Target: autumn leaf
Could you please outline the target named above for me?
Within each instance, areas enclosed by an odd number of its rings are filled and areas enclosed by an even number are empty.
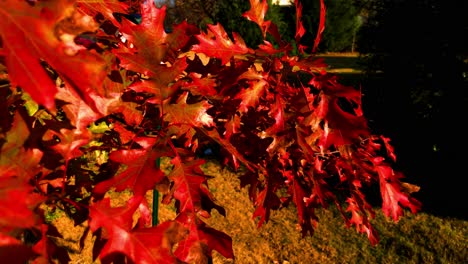
[[[90,219],[89,226],[94,233],[100,228],[106,229],[108,239],[99,256],[102,259],[114,253],[124,254],[135,263],[145,263],[149,264],[156,263],[166,263],[168,264],[177,263],[177,260],[173,254],[172,249],[175,244],[185,237],[186,233],[184,228],[176,222],[168,221],[151,228],[132,228],[132,218],[135,211],[138,207],[141,200],[133,198],[128,201],[126,206],[118,207],[110,207],[110,199],[106,198],[105,199],[93,205],[90,209]]]
[[[399,179],[404,176],[399,172],[394,171],[391,167],[387,165],[382,162],[381,158],[377,158],[373,160],[373,161],[379,176],[381,195],[383,200],[382,209],[385,215],[392,218],[394,221],[398,221],[403,214],[402,206],[409,208],[414,214],[421,209],[421,203],[407,194],[402,191],[401,183]]]
[[[65,86],[59,89],[55,99],[61,100],[66,103],[61,107],[65,113],[67,117],[70,121],[72,125],[76,128],[76,133],[81,134],[86,134],[88,126],[102,116],[102,114],[93,110],[90,106],[83,101],[79,94],[74,91],[70,86],[66,84]],[[107,112],[107,106],[103,106],[99,107],[104,111],[102,112]]]
[[[210,57],[217,58],[221,60],[221,64],[224,65],[229,62],[232,57],[236,55],[242,55],[252,53],[254,52],[251,49],[247,47],[244,41],[237,33],[233,32],[234,41],[231,40],[221,24],[212,25],[208,24],[208,33],[202,33],[196,36],[199,42],[199,44],[194,45],[192,48],[193,51],[203,53]]]
[[[0,216],[0,234],[2,232],[9,231],[14,228],[29,228],[35,226],[38,220],[38,215],[32,212],[35,208],[42,200],[38,195],[33,195],[33,187],[23,180],[15,177],[6,177],[4,169],[1,165],[0,168],[0,210],[2,213]]]
[[[194,218],[193,214],[188,214],[182,213],[177,216],[176,220],[186,227],[189,231],[188,235],[184,240],[180,241],[177,248],[174,253],[178,258],[188,263],[210,263],[210,259],[212,258],[212,251],[215,250],[222,254],[225,258],[234,258],[232,246],[232,239],[226,234],[208,226],[203,222]]]
[[[0,259],[30,258],[31,247],[24,247],[14,234],[24,228],[40,230],[41,239],[31,249],[39,256],[35,263],[48,263],[53,256],[66,263],[55,253],[53,227],[39,224],[37,206],[45,200],[52,206],[65,205],[77,224],[88,220],[90,230],[96,235],[95,250],[104,262],[116,256],[127,263],[210,263],[213,249],[227,258],[233,258],[232,239],[226,234],[207,225],[203,220],[210,217],[213,209],[224,215],[225,211],[215,200],[208,185],[208,177],[201,168],[204,161],[197,156],[202,146],[214,143],[220,145],[219,160],[240,172],[241,186],[249,185],[249,195],[255,206],[254,216],[260,226],[268,220],[272,211],[291,204],[296,206],[298,219],[303,235],[312,234],[317,221],[313,209],[335,203],[348,225],[355,225],[358,232],[365,233],[373,245],[378,241],[377,233],[369,223],[375,215],[360,188],[366,184],[380,183],[384,214],[397,221],[407,207],[414,213],[420,209],[420,203],[409,195],[419,187],[399,181],[404,176],[390,167],[397,159],[388,138],[371,134],[362,110],[361,91],[338,83],[338,77],[327,73],[324,60],[303,53],[307,47],[300,43],[305,34],[302,18],[302,5],[296,0],[296,30],[294,38],[299,50],[299,56],[292,56],[292,44],[283,42],[275,24],[265,20],[269,0],[250,0],[250,8],[242,15],[259,26],[264,38],[268,32],[277,43],[264,42],[255,50],[249,48],[238,33],[226,32],[221,24],[208,25],[205,32],[185,22],[165,28],[167,7],[157,8],[153,1],[79,0],[20,1],[4,0],[0,13],[4,19],[0,26],[0,80],[11,82],[1,92],[0,157]],[[145,194],[156,187],[164,193],[163,204],[175,201],[177,218],[150,228],[152,215]],[[108,198],[100,200],[110,190],[129,190],[133,195],[123,207],[112,207]],[[325,27],[325,1],[320,0],[321,14],[312,52],[316,51]],[[167,176],[158,163],[161,156],[173,159]],[[135,15],[141,15],[142,19],[130,19]],[[340,207],[347,202],[347,212]],[[25,256],[17,256],[24,249]]]
[[[16,113],[13,120],[10,130],[5,134],[7,135],[1,134],[0,135],[4,142],[1,146],[0,153],[0,165],[7,165],[11,164],[11,158],[17,156],[20,152],[27,138],[29,137],[30,133],[29,129],[24,120],[20,114]]]
[[[325,149],[332,145],[339,146],[353,143],[356,139],[368,137],[370,133],[367,125],[367,121],[362,112],[361,96],[360,92],[352,87],[347,86],[337,83],[335,78],[325,75],[321,75],[313,78],[310,83],[315,85],[315,87],[322,90],[324,94],[316,107],[315,113],[319,119],[323,119],[325,122],[319,145]]]
[[[45,141],[58,142],[50,147],[61,155],[66,162],[74,158],[78,157],[82,155],[80,148],[85,145],[90,141],[91,137],[90,138],[91,132],[87,131],[83,134],[81,134],[75,129],[72,130],[63,128],[59,131],[49,130],[43,135],[42,140]]]
[[[293,198],[292,196],[293,201],[296,206],[299,223],[301,227],[301,231],[304,238],[308,232],[312,235],[314,230],[312,224],[312,220],[316,224],[317,217],[313,213],[306,205],[307,195],[303,187],[298,180],[295,179],[291,185],[290,188]]]
[[[168,48],[166,55],[167,62],[174,63],[173,61],[180,57],[181,53],[187,51],[194,42],[194,36],[200,33],[200,29],[197,26],[190,24],[185,20],[180,23],[172,26],[172,31],[166,36],[166,41]]]
[[[264,39],[269,28],[271,22],[269,21],[265,21],[264,18],[267,12],[268,8],[268,4],[266,0],[250,0],[250,3],[251,7],[247,12],[243,13],[243,16],[259,25],[262,31],[262,32]]]
[[[265,89],[268,87],[268,83],[264,80],[259,80],[261,81],[251,81],[248,88],[242,90],[236,97],[242,100],[239,106],[239,111],[244,113],[248,111],[250,107],[251,108],[255,111],[260,99],[264,94]]]
[[[203,128],[197,128],[201,131],[215,141],[229,153],[230,153],[234,166],[235,169],[238,169],[241,163],[246,166],[249,170],[254,171],[258,171],[256,170],[260,167],[259,166],[250,161],[246,158],[245,158],[243,154],[239,152],[233,144],[228,140],[220,135],[217,131],[218,130],[210,130]]]
[[[96,54],[79,47],[72,41],[73,35],[67,32],[67,28],[61,27],[66,18],[76,14],[72,2],[64,0],[56,0],[36,3],[32,6],[26,1],[9,1],[3,3],[0,9],[0,13],[5,18],[0,27],[0,35],[4,41],[3,48],[6,55],[6,64],[10,80],[13,86],[18,86],[25,90],[38,103],[49,109],[55,109],[54,98],[57,92],[55,81],[51,79],[41,63],[42,59],[60,74],[62,78],[76,89],[87,103],[94,107],[93,101],[88,95],[100,86],[106,75],[105,65],[100,57]],[[78,20],[83,19],[84,24],[85,17],[76,15],[73,19]],[[94,24],[89,23],[89,30],[93,30]]]
[[[109,158],[113,161],[126,165],[126,168],[124,169],[112,178],[96,185],[94,189],[94,193],[99,194],[104,194],[113,187],[118,192],[128,189],[132,190],[135,196],[143,196],[149,190],[153,189],[157,183],[164,179],[165,175],[159,168],[156,163],[156,161],[159,157],[157,153],[152,148],[156,142],[156,138],[145,138],[140,140],[144,140],[146,146],[141,149],[129,149],[117,150],[110,153]]]
[[[224,127],[226,129],[224,135],[223,135],[225,139],[229,142],[230,139],[233,134],[241,133],[240,132],[241,123],[240,125],[240,119],[238,115],[233,115],[231,119],[227,122],[226,123]]]
[[[59,89],[55,99],[61,100],[64,104],[61,108],[64,112],[74,128],[73,129],[65,128],[61,128],[60,130],[52,129],[47,130],[42,137],[42,141],[56,141],[57,143],[50,148],[61,154],[65,161],[68,161],[74,158],[83,155],[79,147],[86,145],[92,139],[92,135],[88,128],[88,126],[102,116],[102,114],[95,111],[86,103],[81,98],[67,83],[65,86]],[[101,107],[107,109],[107,106]]]
[[[120,137],[120,140],[122,144],[126,144],[130,141],[136,137],[136,136],[132,131],[128,130],[125,126],[120,123],[114,123],[114,125],[113,130],[119,133]]]
[[[275,101],[273,105],[272,103],[271,109],[269,114],[275,121],[275,123],[265,131],[268,135],[275,137],[276,134],[281,132],[285,130],[286,128],[286,118],[285,107],[287,103],[279,94],[275,95]]]
[[[225,215],[224,209],[213,202],[214,198],[208,189],[207,177],[203,172],[200,167],[205,161],[200,159],[200,160],[187,161],[183,163],[178,156],[171,161],[174,167],[168,177],[174,184],[171,190],[172,196],[180,202],[180,207],[178,208],[178,212],[189,213],[196,213],[204,217],[209,217],[211,209],[217,209],[221,215]]]
[[[55,226],[45,224],[41,224],[39,228],[41,235],[41,239],[31,248],[40,256],[35,259],[34,260],[33,264],[52,263],[55,261],[59,261],[61,263],[69,263],[71,259],[70,258],[69,253],[66,248],[60,247],[55,243],[54,239],[61,238],[63,239],[63,237],[56,228]]]
[[[141,23],[137,24],[137,25],[125,19],[122,21],[122,25],[120,31],[123,35],[131,48],[127,54],[119,52],[115,54],[124,61],[132,61],[127,65],[132,65],[148,71],[143,73],[149,76],[149,73],[157,74],[156,72],[150,70],[155,66],[159,65],[163,60],[167,51],[167,44],[165,41],[167,35],[164,28],[164,21],[166,13],[166,6],[164,6],[160,9],[156,8],[153,2],[149,1],[144,1],[141,6],[141,14],[142,18]],[[134,48],[135,52],[131,52]]]
[[[305,29],[302,22],[302,4],[299,0],[295,0],[296,14],[296,28],[295,39],[296,43],[299,43],[301,38],[302,38],[305,33]]]
[[[182,77],[185,70],[187,66],[185,59],[179,59],[172,65],[162,64],[153,66],[152,69],[155,71],[151,73],[143,69],[136,68],[134,70],[140,70],[144,73],[152,76],[153,77],[147,80],[142,80],[132,83],[129,88],[137,92],[147,92],[153,94],[153,98],[148,101],[155,104],[161,104],[165,100],[173,95],[180,87],[171,84],[173,84]],[[128,68],[134,68],[129,65]]]
[[[206,126],[209,127],[214,125],[213,118],[206,111],[212,106],[206,101],[201,101],[196,103],[190,104],[187,103],[187,99],[189,94],[187,91],[180,96],[175,104],[170,103],[169,100],[166,100],[163,106],[164,118],[165,121],[170,122],[170,125],[185,124],[189,124],[196,127]]]
[[[6,263],[17,264],[22,264],[26,263],[36,256],[37,256],[30,247],[23,244],[18,240],[8,235],[4,234],[0,231],[0,259]]]
[[[43,155],[42,151],[38,149],[24,149],[23,145],[30,133],[28,128],[22,117],[17,112],[14,117],[11,129],[6,134],[4,138],[0,134],[0,139],[4,139],[6,141],[1,145],[0,154],[0,165],[2,168],[0,176],[16,176],[22,181],[27,181],[33,178],[36,174],[40,172],[38,165]]]
[[[34,193],[34,187],[28,183],[41,171],[39,163],[44,153],[37,149],[24,149],[23,145],[29,135],[28,127],[20,115],[16,112],[11,128],[4,137],[0,134],[0,138],[5,142],[1,145],[0,152],[0,210],[2,213],[0,216],[0,231],[13,228],[26,228],[34,226],[37,220],[37,215],[32,212],[36,206],[42,202],[44,198]]]
[[[26,228],[34,226],[37,220],[37,215],[32,212],[44,199],[37,194],[34,194],[34,188],[28,183],[41,170],[37,167],[42,156],[42,152],[38,150],[24,150],[21,146],[17,149],[11,149],[12,145],[8,141],[3,146],[0,153],[0,210],[2,213],[0,216],[0,231],[7,231],[12,228]],[[16,131],[11,129],[10,133]],[[14,125],[12,129],[15,129],[15,123]],[[7,138],[13,138],[7,135]]]
[[[321,40],[322,35],[325,29],[326,15],[326,7],[324,3],[324,0],[320,0],[320,16],[319,23],[315,40],[314,41],[314,45],[312,49],[313,54],[314,53],[318,47],[319,44]],[[297,2],[300,0],[294,0]]]
[[[113,112],[114,113],[119,113],[123,115],[124,119],[128,125],[135,126],[139,125],[142,121],[144,117],[142,111],[136,108],[140,107],[140,104],[132,102],[118,101],[116,101],[110,105],[109,106],[109,111]]]
[[[195,95],[210,96],[216,96],[217,92],[215,88],[216,86],[216,78],[213,76],[207,76],[205,77],[200,74],[196,73],[190,73],[189,77],[191,81],[185,81],[180,85],[182,86],[184,90],[188,90],[191,94]]]
[[[103,0],[99,1],[93,0],[76,0],[77,8],[83,12],[93,17],[94,17],[98,14],[100,14],[111,21],[115,26],[119,25],[118,21],[114,18],[114,13],[126,14],[129,7],[125,2],[117,0]]]
[[[372,245],[376,245],[379,241],[379,237],[375,229],[371,225],[369,220],[375,216],[371,215],[368,215],[365,209],[360,204],[364,204],[363,195],[361,194],[355,193],[353,196],[347,199],[348,206],[347,211],[351,212],[351,218],[348,223],[355,225],[358,232],[367,234],[368,238]]]
[[[267,185],[264,189],[260,190],[254,202],[256,208],[252,216],[254,219],[258,217],[258,221],[257,226],[260,227],[269,220],[272,209],[279,209],[280,201],[277,195],[271,190],[271,185]]]
[[[178,75],[185,69],[186,65],[183,60],[176,61],[177,56],[175,54],[190,40],[190,35],[199,32],[186,23],[182,23],[174,27],[173,33],[167,33],[164,24],[166,13],[166,8],[165,4],[162,8],[157,8],[153,1],[144,1],[141,6],[141,14],[142,18],[141,23],[136,25],[124,19],[121,26],[120,31],[128,44],[128,48],[122,47],[114,51],[116,55],[121,61],[121,66],[144,74],[154,79],[159,88],[166,86]],[[165,65],[166,62],[172,66]]]

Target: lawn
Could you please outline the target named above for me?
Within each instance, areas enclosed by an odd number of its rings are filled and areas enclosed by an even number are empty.
[[[227,259],[214,252],[214,263],[262,264],[313,263],[403,263],[407,264],[414,263],[451,263],[455,264],[464,263],[468,258],[467,246],[468,242],[468,222],[458,219],[437,217],[423,212],[415,215],[409,213],[396,224],[384,217],[380,210],[376,209],[377,214],[373,224],[381,236],[380,243],[373,248],[365,235],[357,233],[353,228],[347,228],[338,212],[332,207],[327,210],[318,210],[319,223],[313,235],[302,238],[298,229],[296,214],[294,207],[280,209],[271,214],[271,220],[258,229],[255,221],[252,217],[253,209],[246,190],[239,187],[239,181],[236,173],[220,166],[215,162],[208,162],[204,168],[205,173],[215,178],[209,180],[209,186],[219,204],[226,208],[226,218],[213,211],[211,218],[206,221],[211,226],[226,233],[232,237],[236,261]],[[73,226],[73,222],[61,214],[50,221],[60,230],[64,237],[58,243],[67,246],[72,255],[72,264],[87,263],[101,263],[92,261],[92,236],[88,234],[82,251],[79,246],[80,235],[87,225]],[[173,206],[159,206],[159,221],[173,219],[176,213]],[[123,204],[130,196],[129,192],[109,194],[115,206]],[[151,203],[152,193],[149,191],[147,199]]]

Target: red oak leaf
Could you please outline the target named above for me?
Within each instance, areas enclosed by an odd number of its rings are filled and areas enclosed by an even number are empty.
[[[306,32],[302,22],[302,5],[299,0],[295,0],[296,14],[296,27],[295,40],[297,44],[298,42],[299,44],[300,40],[305,33]]]
[[[43,200],[38,194],[34,194],[34,189],[29,183],[40,171],[39,163],[43,153],[37,149],[24,150],[23,144],[29,135],[29,132],[25,122],[18,113],[16,113],[11,127],[4,137],[0,135],[0,140],[4,141],[0,150],[0,213],[0,232],[8,231],[13,228],[25,228],[34,226],[37,220],[33,211]]]
[[[272,126],[267,129],[266,132],[269,135],[275,135],[285,130],[285,107],[286,103],[284,99],[280,96],[278,94],[276,95],[275,96],[275,100],[274,104],[271,105],[271,109],[269,113],[270,117],[274,118],[275,122]]]
[[[325,26],[326,18],[325,20],[326,12],[326,8],[324,2],[324,0],[320,0],[321,7],[320,10],[320,16],[319,25],[317,30],[317,34],[315,39],[314,44],[312,51],[313,52],[315,52],[321,40],[322,35],[324,30],[325,30]],[[299,0],[294,0],[297,1]]]
[[[251,7],[247,12],[243,13],[243,16],[259,25],[262,31],[262,32],[264,39],[271,23],[271,21],[264,21],[264,18],[267,12],[268,8],[268,4],[266,0],[260,1],[262,0],[250,0],[250,3]]]
[[[0,153],[0,165],[10,165],[11,158],[15,159],[18,154],[21,150],[26,140],[29,136],[30,132],[24,120],[20,114],[16,113],[13,120],[10,130],[5,135],[1,134],[1,138],[5,141],[1,146]]]
[[[347,199],[348,206],[347,211],[351,212],[352,215],[349,223],[355,225],[358,232],[367,234],[368,238],[372,245],[376,245],[379,241],[379,237],[375,229],[371,225],[369,221],[369,217],[373,217],[373,215],[369,216],[364,208],[360,204],[364,203],[362,195],[355,195]]]
[[[278,209],[281,202],[277,195],[270,189],[271,184],[270,186],[267,185],[264,189],[260,191],[255,200],[254,204],[256,208],[252,216],[254,219],[258,217],[260,218],[257,224],[258,227],[260,227],[269,220],[271,209]]]
[[[141,6],[141,22],[137,25],[127,20],[122,20],[122,25],[120,31],[129,43],[131,43],[137,49],[140,58],[147,58],[147,62],[151,62],[151,64],[156,65],[163,61],[167,49],[167,45],[165,41],[167,35],[164,28],[164,22],[166,14],[166,7],[165,5],[160,9],[156,7],[153,1],[144,1]],[[146,68],[151,69],[151,65],[146,65]]]
[[[256,53],[260,54],[265,53],[271,55],[278,54],[283,52],[287,52],[291,50],[292,48],[292,46],[290,45],[286,45],[286,44],[278,48],[274,46],[273,45],[272,43],[266,40],[264,40],[263,44],[259,44]]]
[[[100,1],[92,0],[76,0],[77,8],[81,10],[85,13],[93,17],[94,17],[98,14],[102,14],[106,18],[113,22],[114,25],[119,25],[113,14],[116,13],[120,13],[124,14],[127,13],[128,6],[125,2],[117,0],[105,0]]]
[[[186,100],[189,94],[187,91],[180,96],[175,104],[170,103],[168,98],[164,103],[163,107],[164,115],[164,120],[171,123],[169,125],[175,125],[179,124],[186,125],[191,125],[196,127],[207,126],[209,127],[214,125],[213,118],[206,111],[212,106],[206,101],[201,101],[197,103],[191,104],[187,104]]]
[[[323,162],[317,155],[315,155],[314,168],[313,172],[309,171],[306,172],[307,177],[311,179],[312,183],[312,187],[311,188],[312,194],[308,197],[304,199],[307,206],[311,204],[316,205],[320,205],[324,208],[327,208],[329,201],[335,200],[335,196],[330,190],[328,183],[323,179],[328,176],[325,171],[323,171],[321,167]]]
[[[22,181],[27,181],[33,178],[36,174],[40,172],[38,165],[43,155],[41,151],[37,149],[31,149],[25,150],[23,145],[30,133],[26,124],[20,114],[16,113],[14,117],[12,125],[10,129],[6,134],[4,138],[0,134],[0,139],[6,141],[1,145],[0,154],[0,166],[2,167],[0,176],[7,177],[13,176],[17,177]]]
[[[176,220],[185,226],[189,231],[187,238],[179,242],[176,250],[174,253],[178,258],[188,263],[209,263],[209,259],[212,255],[212,249],[217,251],[227,258],[234,258],[232,246],[232,239],[227,234],[207,226],[204,222],[193,218],[193,214],[179,214]]]
[[[268,82],[264,80],[259,80],[261,81],[250,81],[249,84],[250,87],[242,90],[242,91],[237,94],[235,98],[241,99],[241,102],[239,106],[239,111],[244,113],[248,111],[250,106],[251,107],[255,110],[257,107],[260,99],[264,94],[265,89],[268,88]]]
[[[214,208],[218,210],[223,216],[225,213],[224,209],[213,202],[214,198],[208,189],[207,177],[201,169],[200,165],[204,164],[205,160],[197,160],[182,162],[178,156],[170,162],[175,166],[168,177],[174,182],[174,184],[171,191],[174,198],[181,202],[177,212],[186,213],[190,213],[197,214],[204,217],[210,217],[210,211]]]
[[[166,41],[168,49],[166,56],[167,61],[173,63],[173,60],[179,58],[181,50],[187,50],[194,40],[193,36],[194,36],[200,33],[200,29],[194,25],[188,24],[186,20],[182,21],[184,22],[172,26],[172,32],[167,34]]]
[[[294,203],[296,205],[299,222],[300,226],[301,226],[301,230],[303,237],[309,232],[312,236],[313,232],[313,227],[311,221],[316,220],[316,216],[307,207],[305,202],[307,195],[304,189],[301,185],[298,180],[294,180],[292,185],[290,186],[290,190],[292,194]]]
[[[412,197],[402,191],[401,183],[399,179],[404,177],[400,172],[396,172],[389,166],[382,162],[382,158],[376,158],[372,161],[379,175],[380,189],[383,201],[382,208],[383,211],[386,216],[391,217],[394,221],[398,221],[403,214],[402,206],[409,208],[414,214],[421,209],[421,203]]]
[[[62,0],[56,0],[44,2],[37,2],[32,6],[26,1],[9,1],[3,3],[0,8],[0,13],[6,19],[0,25],[0,35],[3,40],[9,40],[3,42],[3,48],[6,55],[6,64],[12,86],[21,86],[38,103],[50,109],[55,109],[54,97],[57,92],[55,81],[48,76],[47,72],[41,64],[42,59],[60,74],[63,80],[70,83],[77,90],[87,103],[94,107],[94,103],[88,94],[101,85],[106,76],[105,65],[102,59],[96,54],[82,49],[73,43],[73,35],[67,32],[67,28],[61,28],[66,25],[60,23],[70,16],[76,21],[80,19],[87,20],[84,16],[79,17],[74,11],[73,2]]]
[[[82,155],[80,148],[90,142],[91,137],[91,133],[87,130],[83,130],[84,133],[75,129],[71,130],[62,128],[59,132],[53,130],[49,130],[43,135],[42,140],[45,141],[58,141],[59,143],[52,146],[51,148],[55,150],[57,153],[61,154],[65,161],[75,158]]]
[[[103,227],[107,233],[108,239],[99,256],[101,259],[113,253],[119,253],[124,254],[135,263],[145,263],[149,264],[158,263],[170,264],[178,262],[172,252],[173,245],[185,237],[186,232],[182,225],[176,222],[168,221],[151,228],[140,228],[132,229],[133,216],[140,203],[141,199],[131,198],[125,207],[110,207],[110,199],[106,198],[90,207],[90,218],[89,225],[92,231],[94,232]]]
[[[28,263],[33,257],[37,256],[30,247],[24,245],[18,240],[1,232],[0,233],[0,258],[3,262],[11,264],[21,264]]]
[[[113,130],[119,133],[120,137],[121,143],[125,145],[126,144],[131,140],[135,138],[136,136],[134,133],[127,129],[120,123],[117,122],[112,125],[114,125]]]
[[[96,112],[80,98],[79,94],[76,93],[67,83],[64,87],[59,89],[55,98],[67,102],[62,108],[70,122],[75,127],[78,134],[86,134],[88,130],[87,127],[102,116],[101,114]],[[104,106],[99,107],[103,110],[108,107],[103,105]],[[106,109],[103,113],[107,112]]]
[[[120,113],[123,115],[124,119],[128,125],[136,126],[140,124],[144,118],[141,110],[137,109],[141,105],[133,102],[117,101],[115,101],[114,103],[109,106],[109,111],[113,112],[114,113]]]
[[[367,125],[367,121],[362,112],[361,93],[352,87],[347,86],[337,83],[335,78],[329,78],[328,75],[314,77],[311,82],[316,88],[321,89],[324,93],[315,111],[318,118],[325,120],[324,128],[318,145],[326,150],[332,144],[338,147],[346,144],[350,144],[363,137],[369,136],[370,132]],[[318,82],[320,79],[320,85]]]
[[[380,136],[380,139],[384,142],[385,148],[387,152],[388,157],[390,157],[392,161],[396,162],[396,155],[395,155],[393,146],[390,143],[390,139],[386,137],[382,136]]]
[[[92,123],[102,116],[102,115],[94,110],[86,103],[78,95],[69,85],[65,85],[64,87],[59,89],[56,98],[65,102],[66,104],[62,106],[63,111],[65,112],[67,117],[75,128],[76,129],[61,129],[57,131],[49,129],[42,137],[42,141],[50,141],[54,139],[60,142],[52,146],[51,148],[62,155],[62,157],[67,161],[83,154],[79,148],[87,144],[91,139],[91,132],[86,128]]]
[[[39,257],[34,260],[33,264],[54,263],[56,260],[60,263],[69,263],[71,259],[70,258],[67,249],[60,247],[56,245],[53,239],[59,238],[63,238],[63,237],[56,228],[57,227],[51,225],[41,224],[40,228],[41,234],[41,239],[32,247],[35,252],[40,255]]]
[[[147,72],[143,69],[135,69],[146,74],[149,74],[153,77],[148,80],[143,80],[136,82],[132,83],[129,88],[137,92],[146,92],[154,94],[154,99],[147,100],[150,102],[156,104],[160,104],[169,97],[173,95],[173,93],[180,88],[175,85],[169,85],[174,83],[183,76],[183,72],[187,66],[185,59],[180,59],[175,61],[173,65],[169,66],[165,64],[155,65],[150,68],[155,71],[152,73]],[[135,68],[132,66],[128,65],[128,68]],[[125,65],[121,65],[125,67]]]
[[[200,74],[193,72],[189,74],[190,81],[186,81],[181,84],[182,88],[186,90],[190,91],[191,94],[196,95],[209,96],[213,96],[217,95],[217,92],[215,88],[216,84],[216,78],[215,78],[211,76],[204,77]]]
[[[135,196],[143,196],[149,190],[153,189],[157,183],[164,179],[164,173],[159,168],[156,163],[157,158],[159,157],[156,152],[152,150],[152,146],[156,143],[156,138],[146,138],[144,142],[148,145],[141,149],[118,150],[110,153],[109,158],[113,161],[118,162],[127,166],[126,168],[112,178],[96,185],[93,193],[100,194],[104,194],[113,187],[119,192],[127,189],[131,189]]]
[[[244,155],[239,152],[236,148],[230,141],[225,138],[220,136],[216,129],[210,130],[208,130],[204,128],[197,128],[212,139],[219,144],[232,155],[232,159],[234,166],[235,169],[238,169],[240,165],[239,160],[244,165],[250,170],[255,172],[258,168],[258,166],[244,157]]]
[[[239,133],[240,131],[241,124],[240,123],[240,117],[237,115],[233,115],[233,117],[227,122],[226,123],[224,127],[226,130],[223,136],[228,141],[229,141],[232,135],[235,134]]]
[[[234,41],[231,40],[221,24],[212,25],[210,23],[208,26],[208,33],[202,33],[196,37],[200,43],[195,45],[192,48],[193,51],[203,53],[207,56],[217,58],[221,60],[222,66],[229,62],[232,57],[236,55],[243,55],[254,52],[251,49],[247,47],[244,41],[237,33],[233,32]]]
[[[33,200],[38,197],[32,196],[33,187],[26,182],[16,177],[6,177],[2,166],[0,166],[0,211],[2,212],[0,216],[0,234],[13,228],[26,228],[33,227],[38,219],[32,210],[42,200]]]
[[[183,23],[175,26],[172,33],[166,33],[164,26],[164,21],[166,13],[166,8],[165,4],[160,10],[156,7],[153,1],[144,1],[141,6],[142,22],[136,25],[126,20],[122,20],[122,26],[120,30],[126,40],[129,44],[130,48],[123,48],[115,51],[116,55],[120,58],[122,66],[127,68],[144,74],[151,77],[165,80],[161,83],[157,82],[160,85],[166,86],[171,81],[175,79],[173,75],[177,75],[185,69],[186,64],[179,62],[175,62],[177,57],[175,53],[185,46],[189,40],[191,35],[198,32],[193,26]],[[167,65],[161,65],[162,62],[170,62],[176,68],[163,69]],[[169,72],[174,70],[174,73]],[[171,74],[168,76],[164,75]]]

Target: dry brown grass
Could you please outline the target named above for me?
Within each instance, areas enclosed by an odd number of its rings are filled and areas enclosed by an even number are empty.
[[[211,212],[213,216],[205,221],[209,226],[225,232],[233,238],[233,249],[237,260],[227,259],[215,251],[213,262],[218,264],[233,263],[256,263],[260,264],[275,263],[287,264],[296,263],[336,263],[337,253],[326,241],[311,241],[310,237],[302,239],[298,229],[294,210],[289,209],[273,212],[270,221],[259,228],[252,216],[254,209],[250,201],[246,189],[239,188],[239,180],[234,172],[222,168],[217,163],[210,163],[204,168],[205,173],[215,177],[209,180],[209,186],[216,199],[217,203],[226,208],[226,218],[215,211]],[[53,220],[54,224],[64,237],[57,242],[69,250],[72,260],[72,264],[100,263],[99,260],[92,262],[92,247],[95,240],[90,233],[86,236],[84,249],[80,250],[79,243],[82,234],[86,227],[86,222],[79,226],[73,226],[73,221],[64,216]],[[159,206],[159,221],[161,222],[175,218],[176,214],[173,206]],[[113,206],[122,206],[131,196],[130,191],[120,193],[109,193]],[[151,207],[152,192],[148,192],[147,199]],[[316,231],[320,234],[320,228]]]
[[[246,190],[239,187],[239,181],[235,173],[226,169],[213,162],[209,162],[204,168],[205,173],[215,177],[209,180],[209,186],[216,199],[217,203],[226,209],[226,218],[214,211],[211,218],[206,220],[208,225],[224,232],[232,237],[235,260],[225,258],[216,252],[213,253],[215,264],[235,263],[240,264],[300,264],[323,263],[327,264],[344,263],[450,263],[459,264],[468,258],[467,247],[468,221],[439,218],[422,213],[415,215],[408,214],[397,224],[386,219],[378,209],[374,225],[381,235],[381,243],[376,247],[372,247],[365,236],[345,227],[341,218],[335,210],[318,210],[319,224],[313,236],[301,237],[294,208],[287,208],[272,212],[270,221],[259,228],[252,217],[253,209]],[[71,220],[64,216],[54,219],[53,223],[65,237],[58,242],[69,249],[73,264],[101,263],[92,261],[92,250],[93,238],[89,233],[85,240],[85,246],[81,252],[78,243],[86,224],[74,227]],[[173,206],[159,206],[159,222],[175,218],[175,210]],[[113,206],[122,205],[131,197],[130,192],[110,193]],[[152,192],[148,192],[147,199],[151,204]]]

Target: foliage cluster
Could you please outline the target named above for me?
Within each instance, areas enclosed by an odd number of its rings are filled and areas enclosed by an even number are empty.
[[[318,220],[314,209],[334,204],[338,207],[346,224],[367,235],[373,245],[378,242],[378,236],[371,224],[374,212],[367,199],[366,188],[376,185],[380,187],[383,212],[397,222],[406,207],[417,213],[421,204],[410,195],[417,187],[401,181],[403,174],[393,169],[396,158],[389,139],[370,132],[362,111],[360,90],[339,83],[336,76],[326,73],[324,63],[313,56],[291,56],[291,44],[282,39],[275,24],[264,18],[269,6],[266,1],[250,0],[250,9],[242,15],[258,25],[264,41],[254,49],[246,45],[241,36],[234,32],[229,36],[221,24],[208,24],[203,31],[185,21],[174,25],[169,33],[165,28],[166,7],[157,8],[152,1],[20,1],[6,0],[0,8],[5,21],[0,26],[1,85],[0,92],[0,257],[10,263],[68,261],[68,253],[53,242],[61,235],[46,222],[44,207],[59,207],[77,224],[87,221],[89,227],[84,233],[92,232],[95,237],[94,251],[101,262],[170,263],[208,263],[214,250],[229,258],[234,258],[231,237],[205,223],[213,210],[225,215],[225,209],[215,201],[208,185],[208,177],[199,167],[206,161],[196,154],[205,144],[217,143],[221,149],[219,160],[233,168],[246,167],[240,184],[247,188],[256,209],[253,215],[260,226],[269,219],[271,211],[294,203],[302,235],[312,234]],[[144,195],[155,188],[163,195],[163,204],[175,203],[177,215],[174,219],[152,226],[151,211]],[[132,195],[123,207],[112,207],[106,194],[110,191],[120,192],[130,190]],[[296,42],[300,43],[305,31],[301,21],[302,5],[296,0]],[[310,50],[316,51],[325,24],[325,7],[322,0],[318,33]],[[165,174],[156,164],[160,158],[171,159],[172,169]],[[302,52],[310,47],[299,45],[298,50]],[[275,43],[266,40],[269,35]]]

